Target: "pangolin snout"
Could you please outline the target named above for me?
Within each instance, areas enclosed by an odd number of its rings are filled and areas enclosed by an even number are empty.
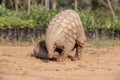
[[[55,58],[59,58],[60,54],[57,52],[52,53],[54,54],[48,54],[48,59]]]
[[[50,59],[54,56],[52,54],[48,54],[48,59]]]

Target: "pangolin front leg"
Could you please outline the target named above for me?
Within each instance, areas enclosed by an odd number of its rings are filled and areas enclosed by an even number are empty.
[[[65,61],[65,60],[68,56],[69,52],[63,49],[62,53],[61,53],[59,58],[57,60],[58,62],[62,62]]]

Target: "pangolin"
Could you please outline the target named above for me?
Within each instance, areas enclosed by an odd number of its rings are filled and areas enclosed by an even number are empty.
[[[45,40],[40,40],[42,41],[38,42],[33,51],[32,57],[33,56],[37,58],[44,59],[48,59],[48,52],[46,48]],[[54,60],[58,58],[59,56],[59,54],[57,52],[55,55],[55,52],[53,58],[54,56],[54,58],[50,60]]]
[[[59,58],[56,60],[60,61],[64,61],[67,56],[68,58],[68,54],[75,48],[76,48],[76,52],[73,60],[79,59],[81,52],[81,51],[86,40],[86,38],[83,26],[79,16],[75,11],[71,10],[66,10],[59,12],[50,22],[46,31],[46,34],[45,41],[48,52],[48,58],[52,58],[53,57],[55,53],[59,53]]]

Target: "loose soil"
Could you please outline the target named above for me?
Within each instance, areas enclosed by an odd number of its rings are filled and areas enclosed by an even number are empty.
[[[77,61],[70,61],[70,59],[68,59],[64,62],[49,61],[45,60],[37,59],[35,57],[31,57],[31,55],[33,51],[34,46],[26,47],[22,47],[14,46],[16,47],[10,46],[0,46],[0,80],[120,80],[120,46],[108,47],[105,48],[89,47],[86,46],[83,51],[82,58],[81,56],[81,60]]]

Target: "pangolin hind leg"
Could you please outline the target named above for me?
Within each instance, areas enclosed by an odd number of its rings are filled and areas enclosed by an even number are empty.
[[[75,61],[80,60],[82,49],[82,47],[80,45],[76,44],[76,52],[72,60]]]

